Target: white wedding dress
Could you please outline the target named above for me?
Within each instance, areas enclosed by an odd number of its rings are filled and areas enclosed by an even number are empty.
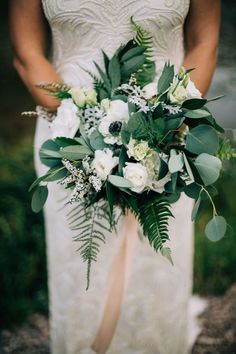
[[[188,307],[192,286],[193,236],[191,218],[192,201],[184,196],[173,206],[175,218],[170,223],[171,246],[174,265],[169,264],[167,260],[152,250],[146,239],[132,241],[132,246],[128,250],[127,269],[123,270],[129,274],[118,323],[107,354],[185,354],[189,351],[187,347],[188,327]],[[65,82],[72,85],[88,86],[92,83],[83,68],[96,73],[93,61],[102,63],[101,49],[111,56],[121,43],[128,41],[132,35],[129,18],[133,16],[135,21],[151,32],[154,44],[154,56],[158,74],[166,60],[170,60],[177,68],[181,66],[184,54],[183,27],[189,7],[189,0],[42,0],[44,11],[52,30],[53,40],[53,63]],[[53,354],[78,354],[88,353],[98,330],[104,308],[104,301],[111,264],[122,243],[118,235],[107,235],[106,244],[102,246],[98,261],[92,268],[90,289],[86,292],[86,269],[77,250],[78,245],[73,239],[74,233],[69,230],[66,216],[67,210],[63,206],[64,190],[55,183],[50,186],[49,198],[45,210],[49,282],[51,326],[51,349]],[[36,165],[38,174],[42,175],[46,170],[37,157],[38,149],[45,140],[52,136],[46,120],[38,118],[35,141]]]

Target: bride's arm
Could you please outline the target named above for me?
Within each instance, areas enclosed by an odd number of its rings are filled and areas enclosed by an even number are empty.
[[[189,13],[186,20],[185,27],[185,37],[186,53],[184,61],[184,66],[187,68],[197,68],[191,74],[191,78],[195,83],[196,87],[204,94],[207,92],[215,68],[217,56],[219,34],[220,22],[220,0],[191,0]]]
[[[61,82],[61,79],[53,67],[47,59],[45,55],[47,44],[46,24],[41,5],[41,0],[10,0],[10,31],[14,54],[13,64],[18,73],[32,95],[37,104],[41,105],[51,110],[55,110],[58,105],[58,101],[43,91],[35,87],[35,85],[41,82]]]

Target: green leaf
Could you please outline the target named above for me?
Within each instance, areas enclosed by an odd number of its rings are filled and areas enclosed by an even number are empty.
[[[174,67],[172,64],[171,66],[169,62],[166,62],[159,80],[158,83],[158,93],[161,94],[165,92],[170,86],[173,81],[174,77]]]
[[[184,110],[184,113],[185,117],[193,119],[197,119],[204,118],[211,116],[211,113],[206,110],[202,109],[197,109],[195,110]]]
[[[31,205],[33,212],[37,213],[42,210],[43,207],[47,199],[48,195],[48,190],[47,186],[38,186],[35,190],[33,194],[32,199]]]
[[[108,203],[109,209],[108,208],[109,212],[110,224],[112,224],[113,215],[114,203],[114,187],[112,187],[112,186],[107,180],[106,185],[106,195]]]
[[[103,150],[106,146],[105,141],[104,143],[104,138],[98,130],[96,130],[92,132],[89,138],[90,143],[91,147],[95,150]]]
[[[204,124],[196,127],[190,130],[187,135],[186,142],[186,149],[191,152],[195,154],[199,154],[203,153],[214,154],[216,151],[218,147],[219,143],[219,139],[218,135],[213,127],[212,127],[208,125]]]
[[[94,63],[103,81],[105,87],[109,94],[111,93],[111,89],[112,89],[111,83],[108,77],[103,71],[100,67],[95,61]]]
[[[128,180],[123,177],[115,175],[109,175],[108,179],[111,184],[119,188],[119,187],[124,188],[132,188],[133,186],[133,184]]]
[[[172,149],[170,153],[170,158],[168,164],[169,169],[170,173],[174,173],[179,171],[183,168],[184,164],[184,161],[182,153],[177,153],[176,150]]]
[[[194,181],[194,176],[191,168],[187,158],[185,154],[183,152],[184,163],[186,170],[190,179],[190,180]]]
[[[102,50],[103,58],[104,62],[104,66],[106,70],[106,73],[108,73],[108,69],[110,61],[110,60],[106,53]]]
[[[122,56],[121,61],[122,62],[124,62],[132,58],[140,55],[144,53],[146,49],[141,47],[135,47],[129,50]]]
[[[42,145],[39,151],[39,155],[41,162],[45,165],[49,167],[52,167],[57,166],[61,164],[61,155],[59,158],[55,156],[58,156],[59,147],[56,143],[56,142],[50,139],[51,140],[46,140]],[[54,158],[52,155],[50,157],[49,155],[49,150],[51,153],[52,154],[55,153]]]
[[[226,232],[227,228],[227,224],[225,218],[217,215],[218,216],[214,216],[208,223],[205,228],[205,233],[208,239],[214,242],[218,241],[223,238]]]
[[[163,247],[160,249],[162,256],[163,256],[173,265],[174,265],[171,255],[171,249],[168,247]]]
[[[63,158],[67,159],[71,161],[80,160],[84,158],[85,156],[89,155],[93,155],[93,153],[89,147],[87,147],[80,145],[71,145],[73,146],[68,146],[60,150],[62,158]]]
[[[122,77],[126,78],[130,76],[130,75],[135,73],[141,68],[144,63],[146,59],[144,55],[139,55],[139,56],[132,58],[128,60],[122,65],[121,69],[121,73]]]
[[[222,163],[220,159],[214,156],[204,153],[197,157],[194,163],[199,173],[201,178],[206,186],[209,185],[213,184],[218,178],[222,167]]]
[[[153,119],[155,119],[162,118],[163,116],[163,107],[161,103],[161,101],[155,108],[153,112]]]
[[[207,103],[207,99],[193,98],[194,99],[189,99],[183,102],[182,107],[183,108],[189,109],[190,110],[196,110],[201,108]]]
[[[120,64],[118,59],[116,55],[114,55],[111,60],[108,67],[108,72],[111,82],[112,89],[114,89],[118,87],[120,85],[121,79]]]
[[[195,203],[195,204],[193,208],[191,216],[191,220],[194,221],[196,217],[200,206],[201,200],[201,196],[199,196],[196,202]]]
[[[45,179],[44,177],[44,181],[50,182],[60,180],[66,176],[68,172],[66,168],[53,168],[48,171],[48,175]]]
[[[77,145],[78,143],[77,138],[73,139],[65,137],[58,137],[54,140],[55,142],[58,146],[60,149],[60,147],[64,147],[70,145]]]
[[[129,160],[126,149],[123,144],[120,150],[119,159],[119,163],[118,170],[119,174],[122,174],[123,170],[123,166],[124,167],[126,162]]]

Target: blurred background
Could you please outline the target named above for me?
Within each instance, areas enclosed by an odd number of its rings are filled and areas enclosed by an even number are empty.
[[[7,17],[7,1],[2,0],[0,6],[0,41],[1,45],[0,64],[0,194],[0,287],[0,328],[8,328],[22,322],[31,314],[36,312],[47,314],[47,282],[43,220],[42,214],[32,214],[30,206],[30,196],[27,190],[35,176],[33,161],[33,152],[32,148],[35,120],[19,117],[22,111],[34,109],[34,105],[28,93],[12,68],[12,53],[9,41]],[[236,164],[227,164],[218,184],[219,196],[215,199],[220,214],[224,215],[235,232],[230,233],[221,241],[213,244],[204,237],[204,226],[211,213],[208,203],[201,207],[201,216],[196,225],[195,231],[194,291],[204,296],[222,296],[236,281],[236,202],[235,198],[236,188]],[[236,0],[223,0],[222,5],[222,23],[220,40],[218,65],[208,97],[224,94],[225,98],[212,104],[212,109],[220,123],[227,128],[236,128],[235,114],[236,110],[236,47],[235,43],[236,33]]]

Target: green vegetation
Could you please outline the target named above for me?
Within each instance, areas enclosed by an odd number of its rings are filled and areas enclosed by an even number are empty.
[[[17,143],[13,148],[0,141],[0,193],[1,197],[0,210],[0,282],[1,286],[0,299],[0,326],[5,327],[13,325],[25,319],[25,317],[34,311],[47,311],[47,301],[45,247],[43,221],[42,215],[35,214],[31,211],[30,204],[30,196],[28,192],[28,188],[35,176],[32,155],[32,141],[28,139]]]
[[[0,310],[1,314],[0,327],[6,327],[22,321],[33,311],[47,311],[46,263],[45,256],[45,245],[42,214],[33,214],[30,205],[30,196],[27,189],[35,177],[32,152],[32,139],[25,139],[12,146],[6,143],[0,142],[0,193],[1,197],[0,210],[0,266],[1,270],[0,279],[1,288],[0,299]],[[204,232],[204,226],[211,216],[211,206],[206,202],[201,205],[200,214],[201,216],[196,226],[195,248],[195,279],[194,288],[196,292],[204,294],[220,294],[226,291],[229,286],[236,281],[236,235],[230,235],[217,243],[213,243],[206,239]],[[229,168],[219,181],[218,186],[220,197],[215,198],[219,212],[225,216],[235,231],[236,229],[236,206],[234,193],[235,189],[236,169],[235,164],[229,175]]]

